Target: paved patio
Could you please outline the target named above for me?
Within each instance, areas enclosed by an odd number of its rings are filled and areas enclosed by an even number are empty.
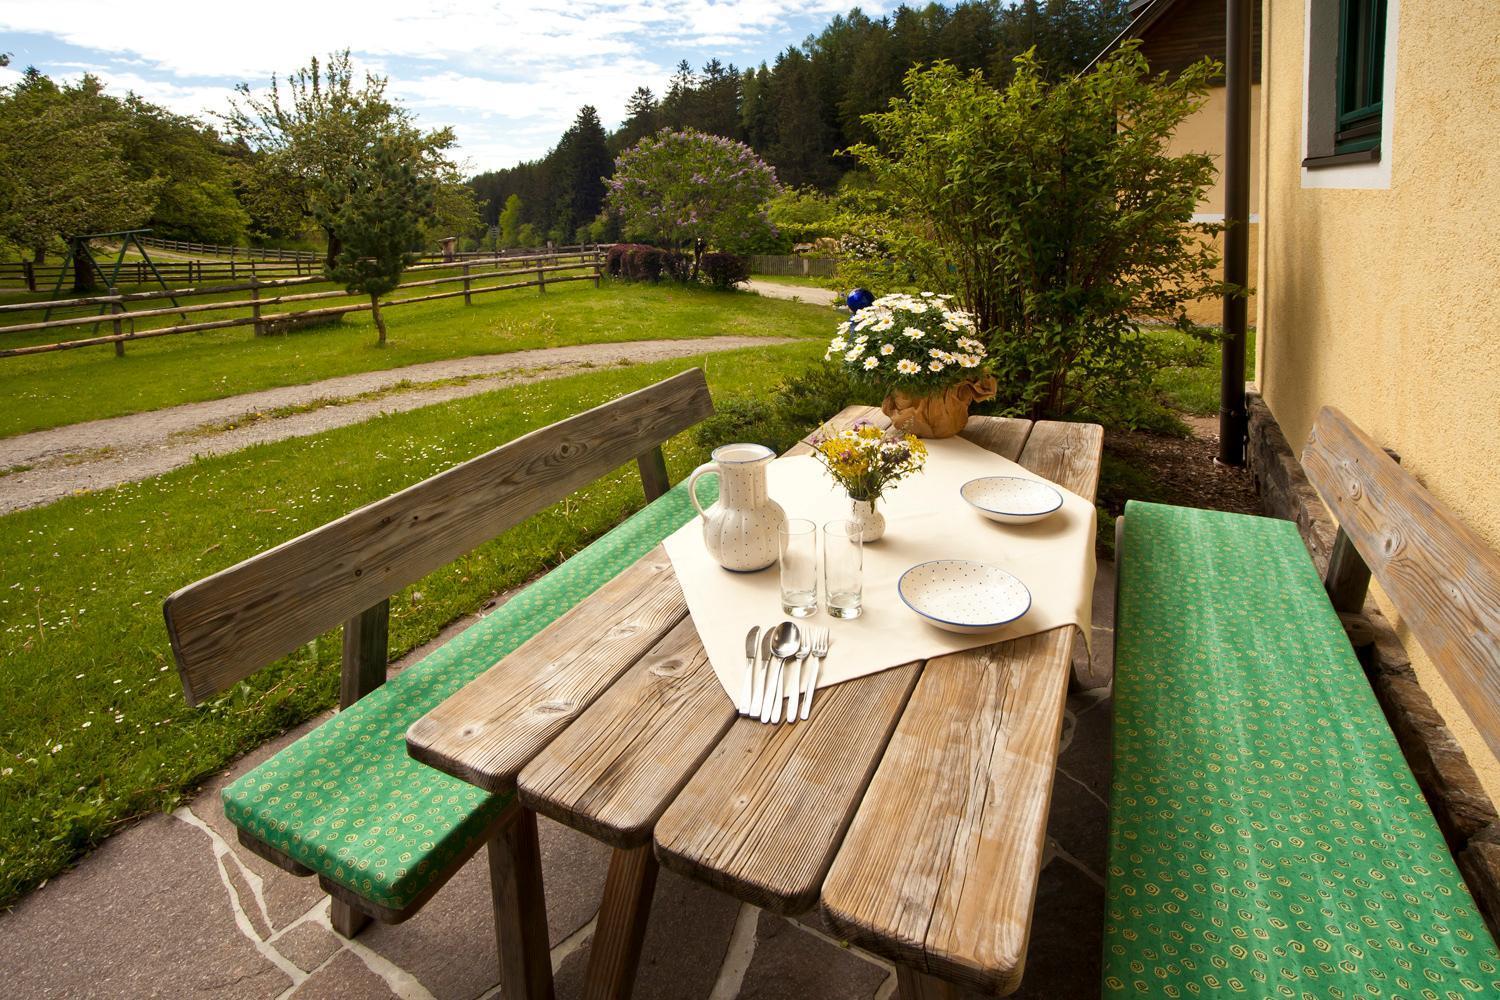
[[[219,789],[322,720],[317,720],[247,756],[172,815],[156,816],[109,840],[77,867],[36,891],[0,918],[0,968],[6,997],[171,997],[207,994],[229,998],[389,998],[451,1000],[500,997],[483,852],[416,916],[398,927],[374,924],[351,942],[338,938],[329,927],[327,901],[313,880],[294,877],[240,848],[218,802]],[[662,871],[635,992],[637,998],[884,1000],[895,995],[895,977],[889,964],[831,938],[813,913],[791,922]],[[1101,562],[1095,597],[1094,662],[1077,664],[1088,689],[1070,696],[1025,980],[1016,997],[1072,998],[1098,996],[1108,793],[1113,565]],[[540,830],[557,996],[562,1000],[579,996],[609,851],[588,838],[544,819]]]

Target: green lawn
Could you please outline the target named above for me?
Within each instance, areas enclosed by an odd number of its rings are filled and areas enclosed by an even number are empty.
[[[771,283],[802,287],[824,288],[832,290],[842,290],[836,276],[806,276],[764,275],[752,275],[753,280]]]
[[[393,309],[387,313],[390,343],[379,349],[369,313],[354,314],[335,323],[278,336],[254,337],[248,327],[164,337],[130,344],[125,358],[116,358],[110,346],[23,357],[0,358],[0,396],[10,403],[0,411],[0,437],[86,420],[143,411],[358,372],[389,369],[426,361],[565,345],[728,335],[828,337],[833,324],[825,308],[750,295],[668,285],[632,285],[608,282],[596,290],[589,281],[556,285],[542,295],[531,289],[495,292],[475,299],[469,308],[457,298]],[[43,335],[25,334],[6,342],[18,344]]]
[[[1221,347],[1219,341],[1204,341],[1171,329],[1157,329],[1148,333],[1168,363],[1157,372],[1156,386],[1167,406],[1189,414],[1200,415],[1218,414],[1220,405],[1220,369]],[[1256,330],[1248,331],[1246,350],[1246,380],[1253,380],[1255,376]]]
[[[804,343],[594,372],[499,391],[202,461],[164,476],[0,517],[0,905],[39,883],[121,824],[149,812],[173,807],[191,787],[237,755],[336,701],[338,636],[325,637],[198,711],[185,707],[162,622],[161,601],[173,590],[528,431],[690,367],[703,366],[715,395],[766,394],[779,379],[821,355],[821,344]],[[399,594],[392,602],[390,650],[395,656],[433,636],[443,624],[566,557],[643,503],[633,464]],[[678,480],[705,457],[690,432],[668,444],[668,467]]]

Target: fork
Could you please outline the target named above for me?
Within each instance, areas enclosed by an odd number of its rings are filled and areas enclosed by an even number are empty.
[[[798,702],[801,696],[801,688],[806,660],[811,651],[813,643],[811,634],[817,630],[809,627],[804,635],[796,657],[796,672],[786,695],[786,721],[790,724],[798,720]]]
[[[831,633],[827,627],[813,628],[811,655],[815,657],[801,706],[800,717],[803,721],[808,718],[821,665],[829,650],[831,643]],[[807,655],[799,650],[799,655]]]

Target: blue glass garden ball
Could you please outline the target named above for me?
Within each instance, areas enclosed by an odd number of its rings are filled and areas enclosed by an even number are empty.
[[[847,296],[846,303],[852,314],[874,303],[874,296],[869,290],[862,288],[857,288]]]

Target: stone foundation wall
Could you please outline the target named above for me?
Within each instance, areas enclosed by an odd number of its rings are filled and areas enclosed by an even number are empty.
[[[1358,654],[1404,754],[1493,933],[1500,938],[1500,815],[1483,789],[1464,752],[1421,687],[1407,655],[1391,625],[1372,600],[1366,600],[1364,619],[1349,629]],[[1252,393],[1248,400],[1250,421],[1247,460],[1267,515],[1296,522],[1319,573],[1325,572],[1337,529],[1262,397]]]

